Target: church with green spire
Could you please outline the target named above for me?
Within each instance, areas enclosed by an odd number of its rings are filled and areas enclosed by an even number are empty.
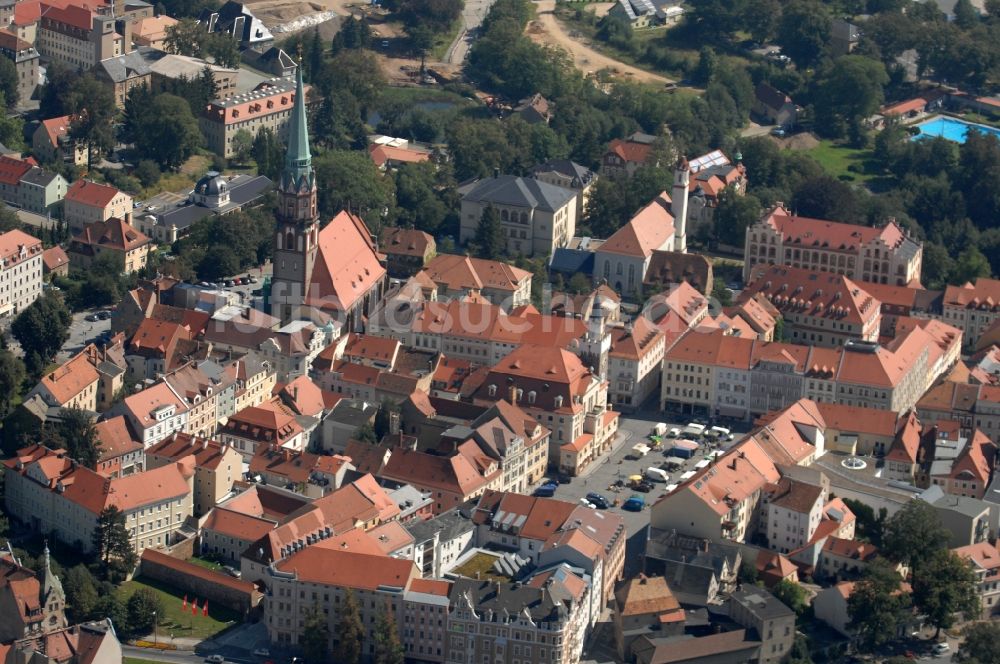
[[[273,273],[267,298],[269,311],[284,324],[299,320],[323,323],[331,319],[340,321],[346,330],[359,330],[381,296],[387,277],[369,230],[361,218],[343,210],[321,228],[318,209],[317,185],[309,141],[307,109],[301,67],[297,71],[294,101],[288,129],[287,154],[277,188],[278,201],[273,254]]]

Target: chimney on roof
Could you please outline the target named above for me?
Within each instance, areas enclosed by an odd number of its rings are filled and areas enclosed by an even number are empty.
[[[512,384],[509,388],[509,401],[513,404],[517,404],[517,388]]]
[[[701,541],[701,550],[706,553],[708,552],[709,548],[709,543],[710,543],[709,539],[705,538],[704,537]]]
[[[286,448],[282,448],[282,454],[283,460],[288,463],[291,459],[291,450],[290,450]]]

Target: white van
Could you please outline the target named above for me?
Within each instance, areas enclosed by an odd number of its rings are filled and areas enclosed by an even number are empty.
[[[696,423],[690,423],[685,427],[684,432],[685,434],[696,438],[702,436],[704,433],[706,428],[704,425]]]
[[[730,435],[730,430],[726,428],[718,426],[714,426],[710,429],[710,433],[719,440],[728,440]]]
[[[675,483],[669,485],[665,488],[664,493],[667,494],[672,493],[679,485]]]
[[[669,476],[667,472],[657,467],[648,467],[645,472],[645,476],[652,481],[665,483],[669,481]]]
[[[681,435],[681,430],[675,427],[670,429],[667,434],[667,437],[671,438],[675,438]]]
[[[700,470],[706,467],[710,464],[710,460],[704,459],[695,464],[695,470]]]
[[[666,423],[660,422],[655,425],[653,429],[653,434],[657,436],[663,436],[666,432],[668,427]]]
[[[638,457],[644,457],[650,451],[650,447],[642,443],[637,443],[639,444],[634,445],[632,449],[633,454]]]

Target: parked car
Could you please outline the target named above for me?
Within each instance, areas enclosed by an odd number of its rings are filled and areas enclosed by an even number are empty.
[[[231,287],[235,285],[235,282],[232,280],[226,280],[225,282],[225,286],[227,287]]]
[[[631,486],[632,489],[643,493],[647,493],[652,490],[653,486],[650,482],[646,481],[642,481],[637,483],[633,483]]]
[[[625,501],[622,507],[624,510],[637,512],[642,511],[645,505],[644,497],[634,494]]]
[[[946,642],[942,642],[934,645],[932,649],[935,655],[942,655],[950,651],[950,645]]]
[[[254,284],[256,284],[258,281],[256,277],[250,276],[248,278],[249,283]]]
[[[263,648],[258,648],[253,651],[253,655],[261,657],[270,657],[270,653],[268,649],[261,647]]]
[[[777,127],[772,129],[770,133],[776,137],[784,137],[786,134],[786,130],[781,127]]]
[[[586,495],[586,500],[593,504],[597,509],[608,509],[610,505],[606,498],[600,494],[595,492],[591,492]]]
[[[581,498],[579,501],[582,506],[592,509],[596,509],[596,506],[585,498]]]
[[[97,322],[99,319],[97,314],[96,313],[92,313],[85,316],[85,320],[88,322]]]
[[[205,661],[209,662],[211,664],[222,664],[225,660],[223,656],[219,654],[214,654],[207,657]]]
[[[112,316],[112,312],[105,310],[96,313],[98,320],[109,320]]]
[[[534,491],[533,495],[537,497],[553,497],[557,488],[557,485],[550,483],[543,485],[539,487]]]

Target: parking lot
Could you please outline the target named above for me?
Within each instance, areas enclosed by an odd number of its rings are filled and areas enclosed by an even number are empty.
[[[110,331],[110,316],[96,320],[87,320],[96,316],[100,309],[95,309],[74,313],[69,330],[69,338],[57,355],[56,362],[63,363],[82,350],[87,344],[100,340],[103,334]]]
[[[661,467],[669,453],[674,439],[665,438],[660,449],[651,451],[643,458],[633,458],[633,446],[641,442],[650,443],[649,436],[657,422],[665,422],[668,428],[684,429],[689,421],[671,421],[668,414],[656,412],[644,412],[620,416],[619,435],[612,452],[589,466],[581,476],[572,478],[569,483],[559,485],[553,498],[579,504],[589,492],[600,493],[611,504],[617,499],[619,505],[610,507],[610,511],[623,517],[629,538],[626,553],[626,575],[638,571],[646,536],[646,528],[649,522],[649,506],[665,494],[664,489],[671,484],[681,483],[680,475],[691,470],[711,452],[717,448],[704,444],[675,471],[669,472],[669,482],[652,482],[652,491],[645,493],[635,491],[625,486],[616,491],[613,485],[620,480],[625,483],[631,475],[644,475],[647,467]],[[641,496],[647,506],[641,512],[624,511],[620,505],[633,494]],[[727,425],[737,440],[750,429],[747,423],[741,426]]]

